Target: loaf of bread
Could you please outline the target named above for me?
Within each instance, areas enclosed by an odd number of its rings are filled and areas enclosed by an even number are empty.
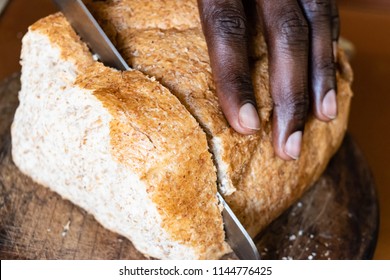
[[[297,161],[284,161],[276,157],[272,148],[271,117],[273,104],[268,89],[268,64],[265,44],[260,33],[255,36],[251,46],[252,74],[262,127],[258,134],[247,136],[238,134],[229,126],[219,106],[211,73],[206,44],[201,30],[196,1],[125,1],[87,1],[88,6],[119,50],[134,70],[122,72],[106,67],[94,60],[86,45],[80,39],[60,13],[44,18],[32,25],[23,39],[22,58],[22,86],[19,96],[20,104],[17,110],[12,128],[12,154],[15,163],[22,172],[88,211],[105,227],[130,239],[138,250],[148,256],[163,259],[218,259],[231,250],[225,241],[221,211],[216,195],[218,189],[253,238],[257,234],[296,200],[321,174],[340,144],[346,129],[351,95],[350,85],[352,77],[350,68],[340,49],[337,78],[339,115],[334,121],[327,123],[319,121],[311,116],[306,124],[301,155]]]

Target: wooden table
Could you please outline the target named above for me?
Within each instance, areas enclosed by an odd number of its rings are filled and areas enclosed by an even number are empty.
[[[376,244],[378,231],[378,206],[374,183],[369,167],[351,136],[347,135],[339,151],[331,161],[325,172],[315,185],[294,205],[254,239],[263,259],[372,259]],[[61,199],[58,195],[35,183],[29,178],[21,173],[13,163],[11,156],[10,127],[17,103],[17,93],[20,87],[19,76],[15,75],[0,84],[0,259],[144,259],[143,255],[138,252],[128,240],[101,227],[92,216],[68,201]],[[234,254],[225,258],[235,258]]]

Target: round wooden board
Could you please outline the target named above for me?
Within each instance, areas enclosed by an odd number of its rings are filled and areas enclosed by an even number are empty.
[[[20,75],[15,75],[0,84],[0,259],[146,259],[127,239],[105,229],[97,223],[93,217],[80,208],[44,187],[35,183],[28,177],[22,174],[12,162],[11,151],[10,126],[18,103],[17,96],[20,86]],[[347,134],[340,149],[329,164],[325,172],[315,185],[310,188],[308,192],[265,230],[254,239],[263,259],[372,259],[376,244],[379,222],[378,205],[374,182],[368,166],[352,138]],[[226,258],[235,258],[232,254]]]

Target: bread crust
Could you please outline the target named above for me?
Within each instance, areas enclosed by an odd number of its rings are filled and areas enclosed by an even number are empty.
[[[172,239],[198,249],[198,254],[207,258],[214,258],[227,252],[224,236],[222,220],[216,196],[216,172],[208,148],[205,134],[197,123],[177,99],[165,88],[152,79],[148,79],[145,75],[137,71],[118,73],[107,68],[94,65],[85,71],[85,75],[80,75],[76,81],[75,85],[92,91],[114,118],[110,124],[110,137],[112,156],[121,163],[137,174],[142,181],[147,182],[147,190],[158,209],[162,220],[161,226],[169,233]]]
[[[254,236],[299,198],[318,178],[341,143],[347,127],[350,102],[352,95],[350,85],[352,81],[352,72],[342,50],[339,50],[339,62],[337,74],[337,99],[339,111],[337,118],[329,123],[322,122],[310,116],[305,126],[302,151],[298,161],[284,161],[276,157],[272,145],[272,126],[271,121],[273,102],[269,91],[267,50],[259,22],[254,22],[253,37],[250,48],[252,78],[261,121],[261,130],[255,135],[246,136],[236,133],[228,124],[219,105],[211,72],[206,43],[198,20],[189,25],[176,25],[179,17],[183,19],[195,17],[193,9],[188,10],[177,6],[175,10],[163,9],[164,3],[152,0],[153,5],[142,11],[144,18],[153,18],[152,23],[145,25],[135,17],[126,17],[118,8],[114,16],[111,10],[118,5],[136,10],[140,8],[135,0],[124,0],[117,4],[108,1],[100,2],[99,5],[89,4],[90,8],[106,30],[109,25],[116,31],[114,39],[119,50],[131,66],[140,71],[154,77],[175,94],[197,120],[208,135],[210,149],[213,153],[218,172],[219,186],[220,190],[249,233]],[[196,6],[196,1],[192,0],[185,3]],[[169,1],[172,5],[177,1]],[[175,15],[175,20],[170,20]]]
[[[216,171],[208,147],[206,135],[196,121],[176,97],[158,82],[136,70],[121,72],[104,66],[99,62],[94,61],[85,44],[80,40],[62,14],[58,13],[40,20],[29,28],[29,33],[24,40],[21,104],[16,115],[16,120],[13,126],[13,150],[14,160],[21,170],[42,184],[47,186],[66,198],[84,207],[91,213],[105,226],[124,235],[134,242],[136,247],[146,255],[158,258],[183,258],[216,259],[231,251],[225,240],[221,211],[217,198]],[[109,195],[103,205],[93,205],[83,202],[85,197],[97,193],[112,193],[117,191],[117,187],[104,185],[104,178],[95,185],[84,187],[76,185],[58,185],[47,180],[40,174],[39,170],[27,168],[22,150],[27,149],[34,153],[33,158],[41,158],[41,149],[36,149],[37,139],[20,140],[29,136],[23,134],[27,121],[24,116],[29,114],[29,106],[34,104],[31,98],[48,99],[52,93],[58,96],[70,95],[75,91],[88,95],[95,105],[88,105],[85,114],[78,109],[78,114],[89,116],[99,111],[97,106],[102,106],[110,119],[108,128],[102,127],[101,120],[94,121],[99,129],[109,129],[109,150],[113,161],[138,180],[140,184],[127,187],[133,189],[142,188],[157,210],[159,225],[150,225],[150,231],[156,226],[160,227],[165,234],[153,240],[142,240],[141,228],[136,226],[128,232],[121,230],[119,226],[113,227],[105,216],[120,216],[123,207],[128,207],[127,212],[131,216],[131,211],[137,212],[136,206],[126,204],[126,197],[121,201],[110,201]],[[46,38],[50,43],[46,52],[41,52],[37,55],[43,61],[47,61],[45,54],[58,51],[61,55],[52,62],[65,67],[72,73],[55,73],[53,83],[60,81],[67,75],[76,79],[65,78],[65,85],[54,92],[50,87],[39,80],[31,80],[29,55],[42,45],[36,46],[35,38]],[[77,138],[83,138],[79,146],[80,152],[88,145],[89,129],[84,131],[76,129]],[[84,175],[80,183],[91,178],[109,176],[114,177],[123,175],[91,173]],[[51,129],[51,136],[67,137],[67,132],[71,141],[70,132]],[[42,115],[52,115],[55,119],[55,109],[41,106]],[[32,126],[32,134],[38,134],[44,142],[47,137]],[[69,176],[58,170],[52,170],[58,177]],[[146,211],[143,224],[150,218]],[[61,168],[72,170],[72,166],[65,165]],[[32,142],[31,146],[26,147],[23,142]],[[73,106],[67,102],[58,106]],[[137,246],[137,237],[139,242],[147,245]],[[55,154],[60,152],[54,149],[50,153]],[[192,252],[185,254],[185,248]],[[114,193],[118,198],[122,194]],[[128,219],[124,215],[123,223]],[[100,168],[97,161],[96,170]],[[162,250],[156,250],[160,245]],[[72,120],[73,114],[68,116]],[[42,90],[48,86],[47,91]]]
[[[262,125],[261,130],[257,134],[246,136],[236,133],[228,124],[219,105],[212,76],[206,45],[200,25],[196,1],[155,1],[142,2],[134,0],[118,1],[87,1],[90,8],[127,61],[136,71],[122,72],[107,68],[94,61],[87,47],[77,36],[61,14],[55,14],[39,21],[30,28],[30,32],[46,36],[61,53],[61,63],[71,62],[77,71],[75,81],[68,81],[61,90],[68,88],[78,88],[92,93],[112,118],[109,125],[110,149],[113,160],[133,173],[146,185],[145,191],[161,217],[161,226],[171,240],[196,252],[190,258],[218,258],[231,250],[224,241],[222,219],[215,194],[217,180],[221,192],[244,226],[253,237],[302,195],[318,178],[339,146],[346,130],[351,96],[352,72],[344,55],[340,49],[337,81],[339,114],[335,120],[327,123],[318,121],[311,115],[306,123],[301,156],[297,161],[283,161],[276,156],[272,147],[272,125],[271,120],[273,104],[269,91],[268,63],[265,42],[258,31],[250,47],[252,77]],[[159,258],[172,258],[174,250],[182,250],[178,247],[158,254],[147,247],[136,247],[145,254]],[[22,165],[22,159],[15,157],[15,161],[26,174],[31,175]],[[126,235],[115,228],[106,227]],[[96,217],[104,225],[97,212]],[[184,258],[190,256],[177,254]]]

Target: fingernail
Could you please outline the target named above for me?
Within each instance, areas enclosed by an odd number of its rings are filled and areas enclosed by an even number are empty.
[[[328,91],[325,96],[322,102],[322,113],[328,117],[328,118],[332,119],[336,118],[337,114],[337,106],[336,93],[334,89],[333,89],[329,91]]]
[[[294,159],[298,159],[299,156],[301,151],[302,133],[302,131],[297,131],[291,134],[286,142],[285,147],[285,153]]]
[[[333,41],[333,50],[334,62],[337,63],[338,59],[338,43],[337,41]]]
[[[253,130],[259,130],[260,128],[260,122],[258,114],[256,108],[250,103],[246,103],[240,108],[239,113],[239,121],[242,126]]]

